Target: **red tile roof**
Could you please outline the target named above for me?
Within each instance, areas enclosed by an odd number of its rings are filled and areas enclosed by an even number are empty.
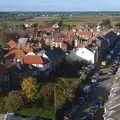
[[[74,39],[68,38],[59,38],[54,41],[55,42],[63,42],[70,43],[71,44],[73,40]]]
[[[93,37],[93,32],[79,32],[78,34],[83,37],[86,38],[90,39],[91,38]]]
[[[11,40],[7,43],[10,48],[12,48],[16,47],[16,42],[13,40]]]
[[[29,47],[23,47],[23,49],[22,47],[23,51],[29,53],[27,52],[32,52],[33,50],[33,48]]]
[[[23,59],[24,63],[27,64],[43,64],[44,62],[42,58],[40,56],[36,55],[26,55],[28,56],[24,56]]]
[[[76,24],[76,27],[81,27],[81,25],[80,24]]]
[[[14,49],[12,50],[6,54],[5,53],[5,57],[7,57],[11,55],[15,55],[16,58],[23,58],[21,57],[25,56],[25,54],[22,50],[18,49]]]
[[[51,27],[47,28],[43,28],[42,30],[46,31],[47,32],[52,32],[53,30],[53,28]]]
[[[64,33],[66,35],[71,36],[75,35],[73,31],[61,31],[61,33]]]

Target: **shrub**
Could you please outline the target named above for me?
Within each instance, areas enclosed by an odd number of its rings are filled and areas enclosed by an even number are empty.
[[[24,105],[23,98],[20,92],[18,91],[14,91],[10,92],[6,98],[6,100],[5,107],[8,112],[14,112],[18,110]]]

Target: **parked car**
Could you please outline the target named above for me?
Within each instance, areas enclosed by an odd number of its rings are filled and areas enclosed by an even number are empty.
[[[77,104],[84,105],[85,103],[85,98],[83,97],[79,97],[77,101],[76,102]]]
[[[106,61],[102,61],[101,64],[102,69],[103,68],[107,66],[108,62]]]
[[[120,69],[119,67],[115,75],[115,79],[119,79],[120,77]]]
[[[110,75],[114,75],[116,72],[113,70],[111,70],[107,73]]]
[[[114,54],[114,50],[112,50],[111,49],[110,54]]]
[[[111,75],[115,74],[117,70],[117,66],[116,63],[114,63],[110,66],[108,74]]]
[[[99,73],[97,72],[93,74],[91,78],[91,83],[95,83],[98,82],[99,78]]]
[[[95,114],[93,112],[89,112],[85,114],[84,117],[81,118],[81,120],[95,120]]]

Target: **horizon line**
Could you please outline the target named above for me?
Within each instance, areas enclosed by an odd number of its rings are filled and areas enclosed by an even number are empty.
[[[24,11],[20,10],[22,11],[18,10],[0,10],[0,12],[55,12],[53,13],[58,12],[64,13],[63,12],[69,13],[72,12],[79,12],[83,13],[88,12],[120,12],[120,10],[107,10],[105,11],[99,10],[93,11],[95,10],[91,11],[93,10],[84,11],[81,11],[77,10],[69,11],[65,10],[67,11],[62,11],[50,10],[46,11],[38,10],[39,11],[35,10],[37,11],[31,10],[22,10]]]

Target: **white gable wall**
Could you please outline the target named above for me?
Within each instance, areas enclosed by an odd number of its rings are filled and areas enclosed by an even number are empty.
[[[82,47],[84,48],[78,48],[75,53],[76,55],[92,63],[93,64],[94,64],[94,60],[95,62],[94,57],[95,54],[86,48]]]

